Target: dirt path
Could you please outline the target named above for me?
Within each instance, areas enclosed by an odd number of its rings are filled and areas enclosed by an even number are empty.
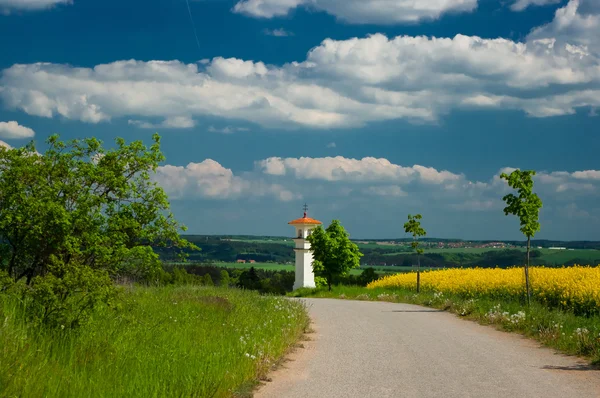
[[[260,388],[255,396],[260,398],[367,397],[413,397],[417,398],[440,397],[489,397],[600,398],[600,371],[592,369],[578,359],[561,355],[528,339],[462,320],[451,314],[413,305],[378,302],[320,299],[306,299],[314,324],[315,333],[310,334],[312,341],[304,342],[305,348],[298,350],[283,367],[271,375],[273,381]]]

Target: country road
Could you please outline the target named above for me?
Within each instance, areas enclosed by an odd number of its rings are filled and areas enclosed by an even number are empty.
[[[320,299],[305,299],[313,319],[315,332],[309,335],[312,341],[304,342],[305,348],[298,349],[282,367],[271,375],[272,380],[258,390],[255,396],[263,398],[370,397],[444,398],[459,397],[494,397],[577,398],[600,397],[600,371],[591,369],[586,363],[573,357],[566,357],[518,335],[504,332],[461,319],[449,313],[407,304]]]

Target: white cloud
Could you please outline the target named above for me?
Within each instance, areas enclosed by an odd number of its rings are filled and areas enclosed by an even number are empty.
[[[3,147],[8,149],[12,149],[12,146],[5,142],[0,140],[0,147]]]
[[[213,126],[209,126],[208,131],[214,133],[228,134],[232,134],[236,132],[246,132],[251,130],[249,128],[241,127],[236,127],[228,126],[221,128],[217,128]]]
[[[407,182],[418,180],[427,183],[439,184],[459,180],[461,176],[445,171],[439,171],[435,169],[416,165],[412,167],[406,167],[394,164],[387,159],[368,157],[361,159],[352,159],[339,156],[335,157],[313,158],[306,157],[298,158],[285,158],[273,157],[259,161],[255,164],[264,174],[281,176],[290,174],[299,179],[312,179],[330,181],[364,182],[375,181],[394,181]]]
[[[172,199],[203,198],[224,200],[225,199],[236,199],[244,197],[256,197],[271,196],[282,201],[288,201],[302,197],[277,184],[267,183],[259,179],[247,179],[234,175],[231,169],[227,169],[217,162],[211,159],[207,159],[200,163],[190,163],[185,167],[169,165],[162,166],[158,168],[154,178],[158,183]]]
[[[138,127],[146,129],[153,129],[172,128],[177,129],[192,128],[195,126],[195,122],[192,118],[184,116],[177,116],[173,117],[167,117],[165,120],[158,124],[151,123],[146,121],[136,120],[128,120],[128,124],[137,126]]]
[[[288,31],[283,28],[279,28],[275,29],[264,29],[263,32],[265,35],[277,37],[285,37],[294,36],[294,33]]]
[[[514,4],[510,7],[514,11],[522,11],[531,6],[542,6],[561,3],[560,2],[563,0],[515,0]]]
[[[472,12],[477,6],[477,0],[429,0],[425,1],[403,0],[380,0],[376,1],[352,0],[241,0],[234,7],[234,12],[241,13],[254,17],[263,18],[269,18],[285,16],[298,7],[303,7],[329,13],[344,21],[357,24],[378,23],[383,24],[406,23],[435,19],[446,13],[453,13]]]
[[[0,10],[4,10],[5,12],[9,12],[12,10],[39,10],[53,7],[53,6],[61,4],[71,4],[74,2],[71,0],[0,0]]]
[[[308,158],[282,158],[274,157],[256,161],[255,169],[248,171],[233,171],[210,159],[197,163],[193,162],[184,167],[171,165],[159,167],[154,178],[165,190],[171,199],[188,201],[198,199],[233,202],[237,200],[258,199],[268,202],[274,201],[289,202],[302,200],[304,192],[310,196],[310,202],[338,206],[342,209],[354,205],[367,203],[374,208],[384,208],[393,202],[397,208],[422,209],[428,214],[476,213],[476,217],[496,214],[497,220],[502,219],[505,205],[501,198],[509,192],[515,192],[498,176],[503,172],[511,173],[515,168],[505,167],[484,181],[473,181],[463,174],[449,171],[441,171],[429,166],[402,166],[385,159],[367,158],[358,160],[340,157]],[[571,172],[563,171],[540,171],[535,177],[534,191],[539,195],[544,204],[545,217],[561,217],[567,219],[584,218],[587,211],[590,215],[600,196],[600,171],[588,170]]]
[[[553,21],[535,29],[529,34],[529,40],[535,40],[552,38],[556,41],[557,45],[561,46],[569,44],[572,51],[578,52],[582,54],[595,54],[597,58],[600,54],[600,23],[600,4],[595,0],[570,0],[567,5],[557,10]]]
[[[267,65],[263,62],[219,57],[202,63],[186,64],[176,61],[120,61],[88,68],[44,63],[16,65],[4,70],[0,78],[0,97],[7,107],[42,117],[57,116],[96,124],[122,116],[135,121],[153,118],[190,120],[204,116],[256,123],[266,127],[282,129],[360,127],[372,122],[401,119],[419,122],[433,122],[454,109],[502,109],[521,110],[534,117],[549,117],[572,114],[580,107],[600,108],[600,16],[587,11],[577,0],[572,1],[557,12],[554,21],[533,31],[525,42],[460,35],[450,38],[400,36],[392,38],[379,34],[345,40],[326,39],[308,53],[305,60],[279,66]]]
[[[572,175],[575,179],[584,180],[600,180],[600,171],[596,170],[587,170],[585,171],[578,171],[573,173]]]
[[[10,121],[6,122],[0,122],[0,138],[12,139],[29,138],[34,137],[35,133],[32,129],[18,124],[16,121]]]
[[[327,144],[326,147],[329,148],[336,148],[337,146],[335,142],[331,142]]]

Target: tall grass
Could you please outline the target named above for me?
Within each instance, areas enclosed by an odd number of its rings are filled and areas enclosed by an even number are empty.
[[[49,330],[29,324],[24,320],[22,303],[8,296],[0,297],[0,396],[53,397],[227,397],[253,383],[298,340],[308,324],[307,314],[302,304],[277,297],[268,297],[241,290],[191,287],[131,288],[121,295],[118,309],[101,308],[87,324],[76,330]]]

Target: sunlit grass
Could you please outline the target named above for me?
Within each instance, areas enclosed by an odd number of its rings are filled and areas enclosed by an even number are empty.
[[[78,330],[61,330],[49,331],[28,324],[23,320],[20,305],[14,298],[0,296],[0,396],[49,397],[218,397],[229,396],[255,382],[298,340],[308,325],[308,318],[305,309],[300,303],[276,297],[266,297],[240,290],[199,287],[174,287],[170,288],[133,288],[123,293],[118,310],[103,308],[89,322]]]

